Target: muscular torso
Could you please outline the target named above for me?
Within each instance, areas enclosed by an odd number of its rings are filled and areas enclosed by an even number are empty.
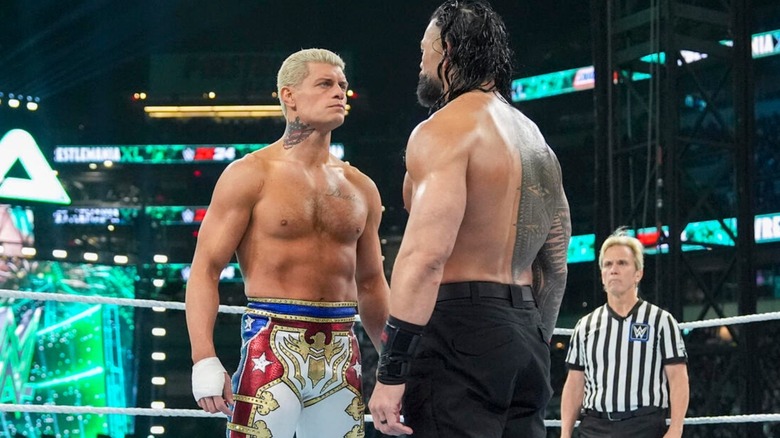
[[[356,265],[356,244],[365,227],[368,213],[367,199],[357,183],[361,175],[347,165],[332,158],[328,164],[306,168],[297,162],[280,159],[272,154],[255,156],[263,182],[245,233],[237,249],[237,255],[245,282],[246,294],[251,297],[272,297],[321,301],[344,301],[356,299],[355,271]]]
[[[520,284],[533,284],[531,265],[548,235],[556,205],[562,195],[557,160],[534,123],[519,112],[490,93],[470,93],[449,104],[440,111],[457,111],[459,115],[472,130],[475,140],[468,145],[468,164],[466,178],[467,196],[466,209],[453,250],[444,268],[442,282],[478,280]],[[413,182],[407,179],[404,190],[405,204],[412,209]]]

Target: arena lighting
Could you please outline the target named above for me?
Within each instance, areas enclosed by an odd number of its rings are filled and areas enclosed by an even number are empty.
[[[68,254],[66,250],[56,249],[52,251],[52,256],[55,258],[62,259],[66,258]]]
[[[193,105],[191,106],[145,106],[144,110],[150,118],[195,118],[199,117],[220,118],[263,118],[282,117],[281,105],[221,105],[201,106]]]
[[[84,260],[87,261],[94,262],[98,261],[99,257],[97,253],[89,252],[85,252],[83,255]]]
[[[32,257],[36,255],[37,253],[36,249],[31,247],[22,247],[21,250],[21,254],[28,257]]]
[[[160,327],[154,327],[151,332],[153,336],[160,337],[166,336],[167,332],[168,331],[164,328]]]
[[[152,283],[155,287],[160,288],[164,286],[165,284],[165,280],[163,279],[159,279],[153,279]]]
[[[512,92],[511,98],[513,102],[527,101],[591,89],[595,87],[595,75],[593,65],[523,78],[515,79],[511,82]],[[780,29],[752,35],[752,55],[753,59],[777,55],[780,55]],[[705,53],[682,50],[681,55],[687,64],[704,59],[709,56]],[[659,54],[649,54],[640,59],[645,62],[664,62],[664,53]],[[634,71],[630,77],[630,81],[636,81],[649,79],[650,75]],[[734,42],[730,40],[721,40],[720,44],[731,47]]]
[[[12,108],[18,108],[20,105],[20,101],[17,99],[13,98],[9,98],[8,102],[8,106]]]
[[[155,435],[164,434],[165,432],[165,430],[163,426],[152,426],[150,429],[150,433]]]
[[[168,262],[168,257],[165,255],[160,254],[156,254],[153,256],[153,260],[155,263],[164,264]]]
[[[162,361],[166,360],[166,353],[162,352],[153,352],[151,356],[152,360],[157,361]]]
[[[158,386],[162,386],[166,384],[166,380],[165,377],[161,377],[157,376],[156,377],[152,377],[151,382],[154,385]]]
[[[222,105],[202,106],[192,105],[190,106],[145,106],[144,110],[150,118],[275,118],[282,117],[281,105]],[[351,108],[350,105],[346,105],[346,113],[348,114]]]
[[[115,255],[113,259],[116,264],[127,264],[129,260],[128,256],[124,255]]]
[[[152,307],[152,310],[155,312],[163,313],[166,312],[166,308],[164,307]]]
[[[154,409],[164,409],[166,405],[165,406],[165,402],[161,401],[153,401],[150,405],[151,408]]]
[[[26,104],[26,108],[30,111],[35,111],[37,110],[39,106],[38,103],[34,102],[27,102]]]

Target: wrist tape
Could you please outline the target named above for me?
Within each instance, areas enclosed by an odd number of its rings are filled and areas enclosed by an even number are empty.
[[[198,361],[192,368],[192,388],[194,397],[196,401],[206,397],[222,396],[224,391],[226,371],[217,357],[210,357]]]
[[[405,383],[409,372],[411,359],[422,336],[424,327],[397,319],[391,315],[388,319],[382,334],[382,351],[379,358],[377,373],[377,380],[383,384],[396,385]]]

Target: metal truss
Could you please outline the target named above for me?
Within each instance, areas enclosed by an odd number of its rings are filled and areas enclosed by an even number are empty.
[[[615,227],[625,224],[639,233],[644,243],[659,254],[648,258],[648,267],[641,291],[644,296],[670,310],[681,321],[727,316],[726,303],[737,303],[740,315],[756,312],[756,295],[753,230],[754,106],[750,27],[751,0],[700,1],[696,0],[591,0],[596,84],[595,94],[596,116],[596,242],[602,242]],[[757,366],[751,359],[757,344],[752,327],[728,328],[740,353],[731,355],[734,361],[727,368],[741,371],[731,384],[738,387],[743,413],[759,413],[760,399]],[[689,222],[717,218],[721,227],[711,233],[722,237],[720,244],[691,234],[681,236]],[[745,426],[745,436],[759,436],[760,428]],[[731,218],[736,218],[736,234]]]

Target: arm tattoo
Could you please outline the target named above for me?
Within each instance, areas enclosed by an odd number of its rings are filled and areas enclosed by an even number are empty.
[[[301,122],[299,116],[293,121],[288,121],[283,139],[283,146],[285,149],[289,149],[305,140],[315,130],[311,126]]]
[[[567,278],[567,252],[571,231],[568,202],[562,187],[562,178],[558,162],[548,147],[543,148],[529,148],[523,151],[520,156],[523,171],[520,192],[520,203],[517,213],[517,225],[515,247],[513,257],[513,275],[516,279],[530,266],[533,272],[533,288],[547,339],[551,338],[564,292]]]
[[[562,205],[556,213],[549,233],[533,264],[534,281],[533,288],[536,292],[537,304],[542,317],[542,322],[548,340],[552,337],[566,285],[568,272],[567,261],[567,254],[571,233],[571,226],[568,205]]]

